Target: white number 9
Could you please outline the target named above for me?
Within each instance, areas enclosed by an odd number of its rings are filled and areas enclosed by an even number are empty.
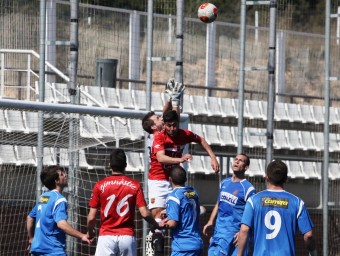
[[[278,234],[280,230],[282,222],[280,214],[276,211],[272,210],[265,215],[264,222],[266,227],[270,230],[272,230],[272,233],[266,234],[266,239],[274,239]],[[274,218],[274,221],[272,225],[271,219]]]

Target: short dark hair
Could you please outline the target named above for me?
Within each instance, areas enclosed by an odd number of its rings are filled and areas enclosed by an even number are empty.
[[[187,180],[186,173],[185,169],[178,165],[178,166],[173,167],[170,172],[170,176],[172,180],[172,182],[176,185],[184,185]]]
[[[266,171],[266,174],[270,183],[274,185],[282,186],[287,180],[288,174],[288,170],[287,166],[283,161],[279,160],[275,160],[268,164]]]
[[[59,175],[58,170],[63,171],[60,167],[56,165],[51,165],[53,166],[48,166],[44,168],[40,175],[40,178],[43,185],[45,186],[50,190],[52,190],[56,188],[56,182],[55,182],[59,177]]]
[[[238,155],[241,155],[246,157],[245,163],[247,167],[248,166],[250,165],[250,159],[247,154],[243,153],[239,153]]]
[[[177,121],[178,122],[179,120],[177,112],[173,110],[170,110],[166,112],[163,115],[163,122],[173,122]]]
[[[150,134],[154,133],[153,132],[153,131],[151,127],[153,124],[154,126],[154,121],[150,119],[151,117],[155,115],[156,114],[152,111],[151,111],[147,113],[142,120],[142,126],[144,130],[145,131],[149,133]]]
[[[125,152],[121,149],[113,149],[110,155],[110,167],[112,170],[113,171],[124,172],[125,169],[127,165],[127,161]]]

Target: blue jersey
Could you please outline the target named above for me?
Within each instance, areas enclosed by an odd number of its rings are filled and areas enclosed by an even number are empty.
[[[67,220],[67,200],[56,190],[46,192],[40,196],[38,202],[28,215],[34,219],[35,219],[35,224],[34,237],[31,246],[31,253],[47,253],[50,255],[66,255],[65,250],[65,244],[66,234],[62,230],[57,227],[57,222],[63,220]]]
[[[199,216],[200,218],[200,207],[198,195],[196,191],[191,187],[185,186],[187,187],[176,188],[169,194],[167,198],[166,211],[169,219],[177,222],[177,226],[171,230],[172,244],[172,251],[182,252],[186,251],[190,251],[201,250],[203,247],[203,242],[201,238],[200,231]]]
[[[247,202],[242,220],[242,223],[253,229],[254,233],[254,255],[289,256],[295,255],[295,239],[297,227],[303,235],[314,227],[303,201],[296,196],[283,190],[265,190],[251,197]]]
[[[218,212],[213,236],[211,242],[209,250],[209,255],[218,255],[222,250],[225,255],[237,255],[237,249],[233,244],[234,240],[234,236],[240,229],[242,216],[247,199],[251,196],[255,194],[255,189],[251,183],[245,179],[237,182],[233,182],[231,177],[224,179],[221,183],[221,187],[219,192],[218,201]]]

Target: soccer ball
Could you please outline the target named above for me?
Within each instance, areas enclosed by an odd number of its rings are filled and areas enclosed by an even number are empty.
[[[210,23],[214,21],[216,19],[217,15],[217,9],[215,5],[210,3],[205,3],[201,5],[200,6],[198,9],[198,16],[201,21],[205,23]]]

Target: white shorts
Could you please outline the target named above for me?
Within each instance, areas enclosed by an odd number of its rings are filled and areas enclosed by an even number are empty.
[[[113,255],[118,256],[135,256],[137,255],[136,248],[136,240],[134,236],[124,235],[117,236],[111,235],[105,235],[103,236],[99,236],[96,248],[95,256],[109,256]]]
[[[148,180],[148,197],[149,203],[148,207],[149,209],[158,208],[166,208],[166,199],[168,195],[172,190],[172,187],[170,182],[169,181],[161,180]]]

